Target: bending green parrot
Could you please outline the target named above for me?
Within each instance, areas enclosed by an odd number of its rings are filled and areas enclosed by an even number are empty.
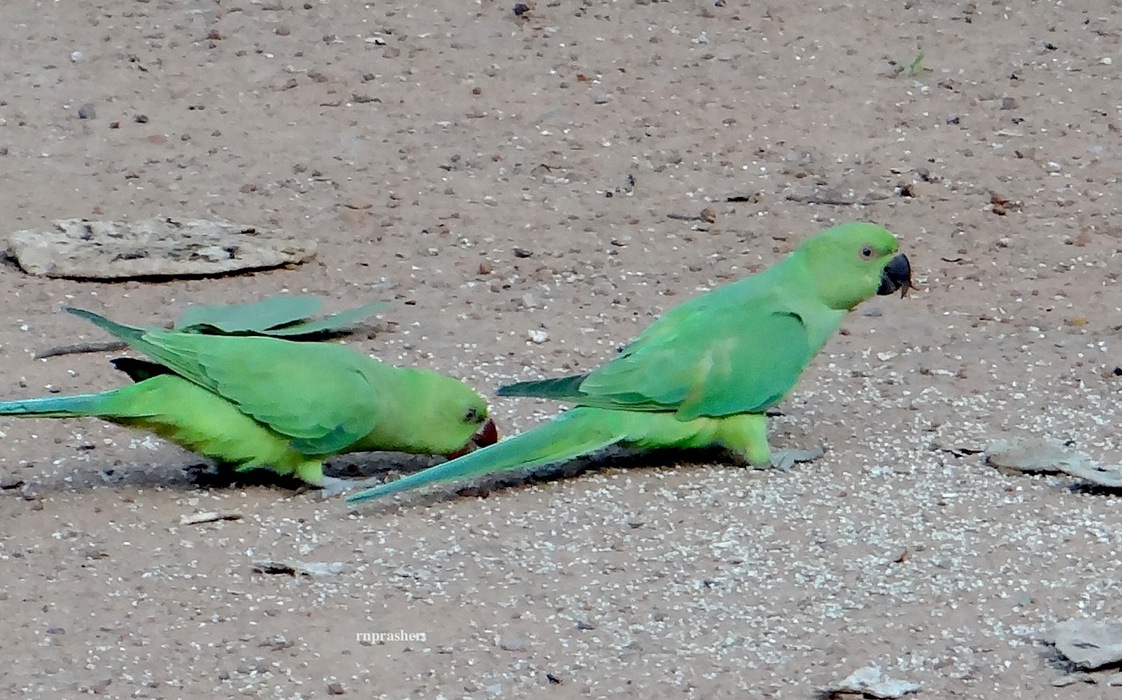
[[[346,490],[346,482],[323,476],[323,461],[339,453],[376,450],[428,454],[461,454],[475,444],[488,445],[498,440],[485,400],[463,382],[424,369],[392,367],[341,344],[298,342],[259,336],[218,336],[125,326],[88,311],[68,308],[69,313],[86,319],[159,362],[122,358],[113,361],[137,383],[101,393],[0,402],[0,415],[44,417],[95,416],[120,425],[151,431],[173,442],[241,470],[267,467],[281,475],[294,474],[305,482],[336,492]]]
[[[573,403],[577,406],[545,424],[481,450],[347,497],[351,504],[442,481],[559,463],[617,443],[639,449],[724,447],[751,465],[788,469],[797,461],[808,461],[822,454],[822,450],[772,455],[767,440],[766,410],[783,399],[850,310],[868,298],[911,288],[911,267],[892,232],[868,223],[847,223],[825,230],[806,240],[785,259],[761,272],[703,294],[665,313],[609,362],[588,374],[502,386],[498,395],[545,397]]]

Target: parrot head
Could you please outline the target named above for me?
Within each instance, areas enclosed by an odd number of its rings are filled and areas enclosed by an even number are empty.
[[[476,449],[486,447],[497,442],[499,438],[496,423],[489,417],[488,407],[484,399],[472,390],[470,397],[464,397],[468,400],[459,406],[461,424],[466,430],[470,430],[470,437],[458,448],[448,453],[449,458],[455,458],[468,453]]]
[[[829,228],[808,239],[797,248],[793,255],[803,259],[820,297],[831,308],[848,310],[875,295],[885,295],[900,291],[903,297],[912,286],[910,263],[906,255],[899,253],[899,243],[894,235],[882,227],[867,223],[853,222]]]
[[[477,448],[494,444],[498,439],[498,431],[490,416],[487,402],[481,395],[461,380],[420,368],[407,368],[416,380],[413,388],[419,400],[409,414],[409,428],[414,443],[408,451],[444,455],[452,457],[461,456]]]

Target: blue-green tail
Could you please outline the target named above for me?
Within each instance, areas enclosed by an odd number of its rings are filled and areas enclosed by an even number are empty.
[[[607,425],[602,411],[577,407],[549,422],[485,448],[391,482],[350,495],[346,502],[357,503],[444,481],[464,479],[516,469],[526,469],[564,462],[628,439],[626,434]]]
[[[101,416],[106,403],[106,393],[101,393],[39,398],[0,402],[0,415],[7,415],[47,417]]]

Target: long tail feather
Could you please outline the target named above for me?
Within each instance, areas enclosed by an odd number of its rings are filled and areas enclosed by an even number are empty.
[[[349,496],[346,502],[357,503],[444,481],[464,479],[516,469],[530,468],[563,462],[617,443],[627,438],[626,434],[606,426],[601,412],[580,408],[576,408],[547,423],[498,443],[444,463],[399,479]]]
[[[100,315],[90,311],[71,307],[64,307],[67,312],[86,320],[115,336],[130,343],[140,340],[145,333],[144,329],[137,328],[114,322]]]
[[[579,388],[581,383],[586,379],[588,375],[576,375],[558,378],[520,382],[499,387],[495,394],[499,396],[527,396],[563,400],[567,399],[571,400],[581,395]]]
[[[46,417],[67,417],[99,415],[104,406],[105,400],[105,394],[83,394],[79,395],[41,398],[0,402],[0,415],[16,415]]]

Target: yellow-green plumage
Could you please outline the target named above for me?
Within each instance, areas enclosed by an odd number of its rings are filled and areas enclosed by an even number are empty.
[[[117,324],[89,311],[68,309],[127,342],[159,363],[146,368],[130,365],[136,384],[97,394],[0,402],[0,414],[51,417],[95,416],[130,427],[152,431],[187,448],[242,469],[268,467],[281,474],[294,474],[310,484],[323,485],[322,463],[327,457],[346,452],[377,450],[446,455],[466,448],[475,434],[489,424],[485,400],[462,382],[427,370],[392,367],[340,344],[296,342],[257,336],[213,336],[162,330],[145,330]]]
[[[822,231],[770,268],[702,295],[668,311],[605,365],[586,375],[526,382],[500,387],[499,395],[544,397],[578,405],[551,422],[487,448],[396,481],[355,494],[347,500],[357,502],[441,481],[560,462],[618,442],[641,449],[722,446],[752,465],[764,466],[774,462],[766,437],[766,410],[792,391],[800,375],[854,306],[870,297],[910,288],[910,266],[894,235],[879,226],[851,222]]]

